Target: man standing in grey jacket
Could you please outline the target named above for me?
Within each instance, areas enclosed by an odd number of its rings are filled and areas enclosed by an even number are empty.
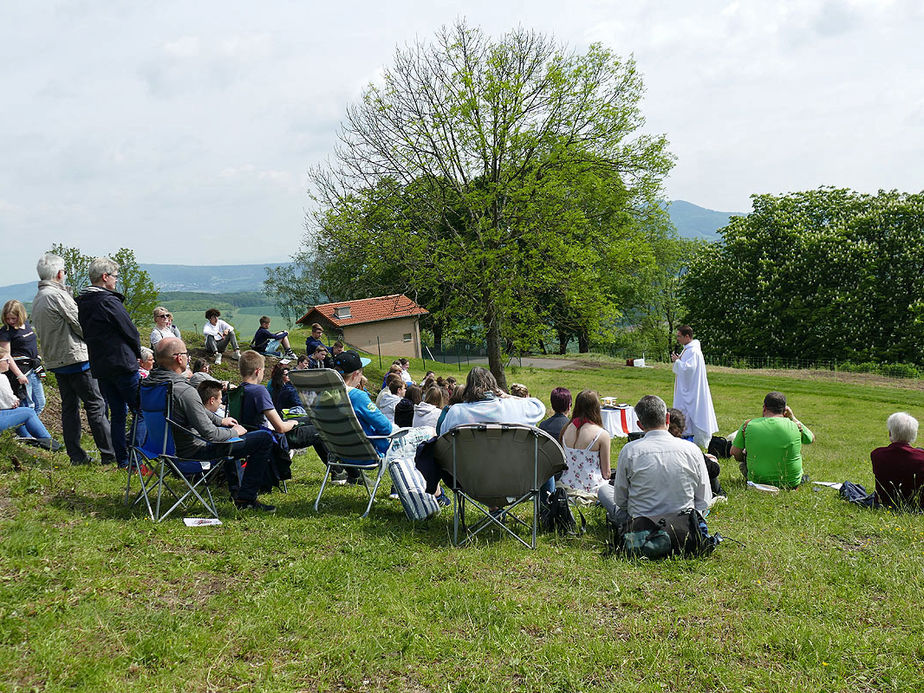
[[[40,340],[45,365],[56,377],[62,401],[62,432],[66,450],[72,464],[85,464],[94,461],[81,446],[80,401],[83,403],[94,440],[105,464],[115,463],[109,423],[105,415],[105,404],[95,379],[89,371],[88,353],[79,321],[77,305],[65,285],[66,273],[64,259],[48,252],[37,262],[37,272],[39,277],[38,290],[32,305],[32,324]]]

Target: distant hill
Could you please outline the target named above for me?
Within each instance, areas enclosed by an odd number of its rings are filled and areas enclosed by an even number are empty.
[[[728,225],[730,217],[739,216],[745,216],[745,214],[736,212],[722,212],[709,209],[681,200],[675,200],[668,203],[668,213],[681,238],[702,239],[709,241],[715,241],[721,238],[717,231]]]
[[[201,266],[156,264],[140,264],[149,274],[160,292],[196,292],[212,294],[221,294],[243,292],[262,292],[262,283],[265,277],[265,267],[275,264],[258,264]],[[37,290],[37,281],[23,283],[0,287],[0,304],[11,299],[17,299],[26,303],[31,302]]]
[[[262,292],[262,284],[265,277],[265,267],[274,263],[261,264],[221,265],[207,266],[160,264],[141,264],[142,268],[148,272],[160,292],[196,292],[210,294],[225,294],[243,292]],[[727,225],[731,216],[744,216],[736,212],[722,212],[709,209],[681,200],[675,200],[667,203],[669,215],[680,237],[713,241],[720,239],[717,231]],[[0,304],[11,299],[17,299],[26,303],[31,302],[36,292],[36,281],[0,287]]]

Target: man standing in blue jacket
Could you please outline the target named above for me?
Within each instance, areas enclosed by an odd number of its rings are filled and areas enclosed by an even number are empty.
[[[128,467],[128,448],[126,436],[126,413],[128,406],[137,411],[139,376],[140,341],[139,333],[123,304],[126,297],[116,291],[119,274],[119,265],[108,257],[99,257],[91,261],[88,272],[91,285],[77,297],[78,317],[89,353],[90,368],[109,407],[110,423],[113,448],[119,467]],[[144,434],[139,430],[139,439]]]

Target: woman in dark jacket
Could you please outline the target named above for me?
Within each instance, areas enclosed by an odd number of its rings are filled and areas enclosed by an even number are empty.
[[[288,367],[280,363],[276,363],[273,368],[270,381],[268,388],[270,392],[273,404],[276,410],[282,415],[284,410],[291,410],[296,408],[300,409],[302,414],[305,413],[301,399],[296,389],[291,383],[288,375],[289,371]]]

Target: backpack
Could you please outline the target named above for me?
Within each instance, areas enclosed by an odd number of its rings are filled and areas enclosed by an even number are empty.
[[[731,452],[732,442],[726,438],[719,436],[713,435],[707,449],[707,453],[712,455],[719,459],[727,459],[731,457]]]
[[[552,493],[545,492],[540,500],[539,526],[542,532],[556,532],[560,534],[575,535],[585,532],[586,520],[579,509],[578,513],[582,523],[579,531],[564,488],[558,488]]]
[[[608,520],[612,533],[608,553],[619,553],[632,557],[644,557],[654,560],[673,555],[679,555],[687,557],[709,555],[723,539],[720,534],[709,535],[707,524],[701,513],[695,509],[688,509],[655,522],[645,517],[634,518],[628,525],[617,526]]]

